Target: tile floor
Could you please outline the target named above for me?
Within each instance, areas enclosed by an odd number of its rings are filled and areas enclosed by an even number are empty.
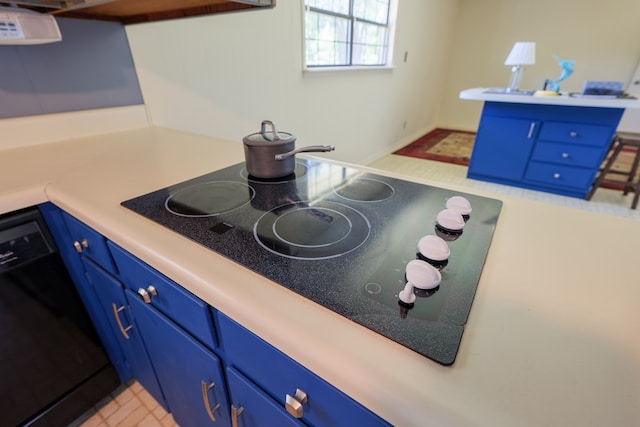
[[[633,211],[630,207],[634,194],[623,196],[621,191],[599,188],[590,201],[571,197],[561,196],[543,192],[529,190],[503,185],[474,180],[466,178],[467,167],[446,163],[390,154],[382,157],[372,162],[367,166],[408,176],[426,179],[430,181],[448,183],[474,190],[485,191],[565,206],[567,207],[638,220],[640,220],[640,208]]]
[[[572,208],[632,219],[640,220],[640,210],[630,210],[632,195],[623,196],[620,191],[599,188],[591,201],[584,200],[473,180],[466,178],[467,167],[463,166],[390,154],[378,159],[366,166],[436,182],[450,183],[459,186],[502,194],[566,206]],[[143,388],[139,383],[132,381],[122,386],[90,411],[69,427],[172,427],[177,425],[173,419]]]
[[[165,411],[149,393],[136,381],[131,380],[120,387],[109,396],[104,399],[95,407],[68,427],[178,427],[171,415]]]

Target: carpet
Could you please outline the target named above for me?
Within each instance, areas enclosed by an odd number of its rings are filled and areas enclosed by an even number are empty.
[[[437,128],[406,146],[394,152],[393,154],[401,155],[463,165],[468,165],[472,150],[475,137],[475,133],[448,129],[443,129]]]
[[[471,132],[438,128],[432,131],[393,153],[393,154],[444,162],[468,166],[472,151],[475,133]],[[631,149],[626,149],[621,152],[611,170],[623,172],[630,171],[635,155],[635,150]],[[604,182],[602,187],[611,189],[622,190],[623,186],[620,184]],[[625,179],[622,174],[608,174],[607,179],[618,180]],[[640,177],[640,169],[636,175],[634,182],[637,182]],[[611,153],[611,150],[602,165],[602,168]]]

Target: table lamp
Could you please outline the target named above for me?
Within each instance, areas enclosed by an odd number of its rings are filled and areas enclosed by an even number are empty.
[[[522,74],[523,66],[535,64],[535,42],[516,42],[508,56],[504,64],[508,66],[512,66],[512,73],[507,92],[515,92],[519,91],[519,87]]]

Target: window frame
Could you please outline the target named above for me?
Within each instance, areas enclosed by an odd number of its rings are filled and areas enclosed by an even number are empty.
[[[305,0],[301,0],[302,8],[302,52],[303,70],[312,72],[325,71],[348,70],[394,69],[393,60],[393,54],[396,26],[396,21],[398,0],[389,0],[389,9],[387,15],[387,21],[386,26],[378,22],[357,18],[353,14],[353,0],[349,0],[350,4],[349,15],[346,15],[307,6]],[[351,35],[349,42],[349,60],[350,64],[330,65],[332,64],[318,65],[311,65],[307,64],[307,48],[306,25],[306,17],[307,11],[349,19]],[[353,30],[356,21],[362,22],[387,28],[387,33],[386,56],[384,64],[366,65],[361,64],[353,65]]]

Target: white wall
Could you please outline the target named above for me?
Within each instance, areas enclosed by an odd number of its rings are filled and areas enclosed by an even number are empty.
[[[262,119],[272,119],[280,129],[297,135],[297,146],[330,143],[337,147],[328,157],[356,163],[367,163],[436,127],[454,31],[460,28],[454,24],[460,0],[400,0],[394,58],[395,69],[389,70],[302,73],[302,0],[281,0],[273,10],[225,14],[127,26],[127,32],[144,98],[154,124],[241,142],[243,136],[258,131]],[[408,62],[403,62],[404,52],[408,52]]]
[[[640,58],[640,0],[634,0],[523,0],[460,0],[460,13],[456,21],[457,30],[439,122],[440,126],[472,130],[476,129],[481,110],[482,103],[458,100],[458,95],[461,90],[473,87],[505,87],[509,82],[510,68],[502,65],[515,41],[536,41],[537,57],[536,64],[525,69],[521,88],[541,89],[545,79],[558,77],[561,70],[551,55],[556,54],[564,59],[572,59],[576,61],[573,75],[559,84],[561,90],[580,91],[585,80],[616,80],[628,83]]]

